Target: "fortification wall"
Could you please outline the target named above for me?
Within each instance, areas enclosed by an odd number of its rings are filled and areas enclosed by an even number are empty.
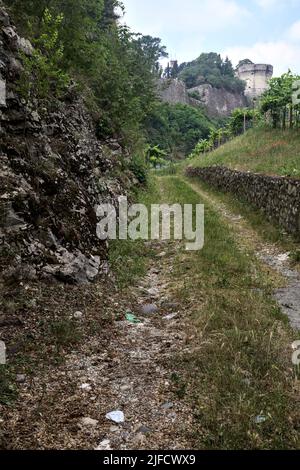
[[[239,78],[247,83],[245,91],[245,95],[251,99],[260,97],[268,87],[268,81],[272,78],[273,74],[273,66],[265,64],[246,64],[239,67],[237,74]]]

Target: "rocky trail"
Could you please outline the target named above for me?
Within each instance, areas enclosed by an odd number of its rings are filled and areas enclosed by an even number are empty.
[[[146,275],[127,289],[126,293],[96,283],[90,287],[100,302],[76,312],[76,295],[74,289],[69,293],[72,298],[66,306],[65,299],[61,300],[71,313],[79,329],[84,331],[96,315],[104,309],[111,320],[107,323],[96,323],[73,350],[67,349],[63,352],[64,360],[32,371],[28,374],[20,365],[17,377],[18,398],[13,406],[0,406],[1,437],[5,448],[22,449],[95,449],[99,450],[168,449],[190,449],[194,445],[191,436],[195,426],[195,411],[190,401],[178,393],[178,377],[182,372],[177,365],[178,356],[188,356],[210,342],[204,338],[200,346],[194,343],[195,331],[194,324],[190,321],[191,307],[184,299],[178,298],[178,286],[186,281],[174,277],[174,263],[180,249],[180,242],[147,242],[153,253]],[[241,216],[234,213],[193,182],[188,185],[216,210],[233,231],[241,251],[253,250],[273,276],[276,270],[283,285],[273,293],[282,308],[289,317],[293,327],[300,328],[299,274],[288,266],[288,254],[280,253],[277,246],[264,243]],[[185,386],[189,394],[190,383]],[[60,300],[56,299],[58,310]]]
[[[192,414],[181,401],[174,399],[174,387],[170,376],[176,373],[176,364],[170,364],[170,360],[185,347],[184,318],[180,303],[172,298],[167,278],[172,269],[172,252],[174,246],[157,242],[152,248],[156,255],[147,275],[127,294],[128,308],[125,315],[113,322],[108,341],[104,342],[102,330],[98,331],[77,349],[66,356],[64,365],[49,370],[36,372],[34,377],[19,375],[19,395],[17,408],[4,410],[1,423],[12,448],[65,449],[181,449],[190,447],[184,436],[183,428],[187,427],[192,418]],[[80,328],[84,328],[85,314],[77,311],[76,315]],[[116,311],[120,306],[120,300],[112,294],[112,302]],[[121,303],[123,311],[126,304]]]

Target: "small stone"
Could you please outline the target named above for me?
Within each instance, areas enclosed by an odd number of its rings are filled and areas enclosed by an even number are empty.
[[[111,426],[109,430],[110,430],[111,433],[115,433],[119,432],[120,428],[117,426]]]
[[[83,318],[84,314],[82,312],[78,311],[74,313],[73,318],[77,320],[79,320]]]
[[[163,302],[163,307],[167,309],[176,309],[180,307],[180,304],[177,302],[170,302],[166,301],[168,302]]]
[[[142,427],[141,425],[137,431],[137,433],[146,434],[148,434],[152,432],[152,430],[146,426],[142,425]]]
[[[141,313],[145,315],[147,315],[154,314],[158,312],[158,307],[154,304],[145,304],[145,305],[141,307]]]
[[[111,440],[105,439],[107,440],[103,440],[95,450],[97,451],[112,450],[111,448],[110,441]]]
[[[163,405],[162,406],[163,409],[168,410],[173,408],[174,406],[175,405],[171,402],[167,402],[169,403],[166,403]]]
[[[157,255],[157,256],[161,258],[165,257],[167,254],[166,252],[162,252]]]
[[[106,416],[107,419],[112,421],[118,424],[124,423],[125,419],[124,413],[121,411],[114,411],[107,413]]]
[[[145,441],[146,438],[144,434],[140,433],[138,433],[135,437],[133,441],[133,443],[134,447],[139,448],[144,445]]]
[[[157,299],[160,295],[159,289],[155,287],[151,287],[153,288],[145,289],[145,292],[149,297]]]
[[[20,383],[24,383],[26,380],[26,375],[24,374],[17,374],[16,377],[16,382]]]
[[[120,386],[120,391],[124,392],[127,391],[131,390],[131,386],[129,385],[124,385]]]
[[[267,421],[267,417],[262,415],[260,415],[256,417],[254,421],[255,421],[256,424],[262,424]]]
[[[6,82],[0,78],[0,106],[6,107]]]
[[[163,318],[165,320],[169,321],[177,317],[178,314],[177,313],[173,313],[173,314],[168,315]]]
[[[91,427],[92,428],[97,426],[99,422],[100,421],[87,417],[80,419],[80,424],[83,426],[87,427]]]

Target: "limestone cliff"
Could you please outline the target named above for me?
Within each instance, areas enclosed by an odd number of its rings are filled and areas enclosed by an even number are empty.
[[[39,102],[33,98],[27,103],[19,96],[16,85],[23,67],[18,55],[20,51],[28,55],[33,52],[29,42],[20,37],[5,10],[0,5],[0,232],[1,268],[6,278],[14,276],[19,279],[41,277],[50,279],[54,277],[70,282],[83,282],[95,279],[106,258],[106,244],[100,243],[96,236],[96,206],[104,201],[116,203],[118,196],[124,193],[131,183],[132,175],[121,167],[121,160],[128,158],[126,150],[115,140],[99,141],[96,136],[95,125],[81,98],[71,85],[63,99],[55,103]]]
[[[178,103],[185,104],[197,107],[204,107],[206,110],[209,117],[228,117],[234,109],[244,107],[248,105],[248,101],[246,97],[243,93],[234,93],[225,89],[215,88],[208,84],[201,85],[191,89],[187,89],[184,83],[178,79],[174,80],[170,79],[161,79],[159,83],[159,96],[164,101],[173,104]]]

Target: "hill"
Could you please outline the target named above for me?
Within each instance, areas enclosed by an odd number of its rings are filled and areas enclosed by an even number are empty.
[[[232,140],[215,150],[205,155],[200,155],[189,162],[192,166],[199,167],[205,167],[215,165],[223,165],[233,169],[249,171],[273,175],[296,177],[300,177],[300,135],[299,130],[286,130],[263,128],[251,129],[244,134]]]

